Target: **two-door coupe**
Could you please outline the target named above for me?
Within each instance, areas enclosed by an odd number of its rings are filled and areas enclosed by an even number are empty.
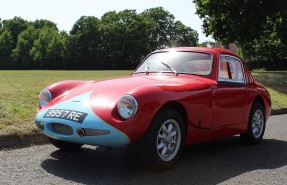
[[[160,170],[166,169],[172,166],[186,145],[213,140],[219,138],[240,134],[242,141],[249,144],[255,144],[260,142],[264,134],[265,124],[270,114],[271,108],[271,101],[268,91],[260,84],[255,82],[245,63],[236,55],[226,50],[211,48],[195,48],[174,48],[155,51],[147,56],[131,76],[123,78],[94,81],[62,81],[49,86],[40,92],[38,112],[35,118],[36,125],[44,134],[48,136],[52,144],[61,149],[73,149],[78,148],[85,144],[107,147],[118,147],[131,144],[138,146],[139,155],[145,165],[150,168]]]

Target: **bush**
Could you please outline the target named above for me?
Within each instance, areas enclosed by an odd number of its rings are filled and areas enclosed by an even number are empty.
[[[263,68],[267,70],[287,70],[287,59],[286,60],[282,60],[272,61],[270,60],[266,61],[268,60],[263,61],[265,60],[259,61],[247,61],[247,64],[250,70],[256,69],[260,69]]]

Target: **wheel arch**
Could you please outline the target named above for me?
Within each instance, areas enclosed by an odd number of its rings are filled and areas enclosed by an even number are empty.
[[[264,99],[259,95],[257,95],[254,99],[252,103],[252,104],[251,108],[255,102],[261,103],[262,107],[263,105],[264,111],[264,115],[266,118],[265,104]]]
[[[257,102],[261,103],[264,109],[265,112],[265,104],[263,98],[259,95],[257,95],[254,100],[252,104],[252,105],[256,102]]]
[[[264,111],[263,109],[264,113],[263,113],[265,121],[267,121],[268,116],[266,110],[266,105],[263,97],[259,95],[257,95],[254,99],[250,108],[250,109],[249,113],[251,111],[252,107],[256,101],[257,102],[260,103],[263,107]]]
[[[169,102],[165,104],[157,111],[156,115],[162,110],[167,108],[171,108],[177,111],[181,116],[183,120],[185,127],[185,133],[186,131],[185,136],[187,132],[188,120],[188,116],[187,112],[185,108],[181,103],[174,101],[171,102]]]

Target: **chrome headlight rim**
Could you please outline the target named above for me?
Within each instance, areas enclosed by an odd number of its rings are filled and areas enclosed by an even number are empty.
[[[117,104],[117,111],[121,118],[125,119],[123,120],[128,120],[135,116],[138,110],[138,104],[135,98],[131,95],[127,94],[128,95],[123,95],[119,100]],[[129,105],[131,105],[131,107],[128,107],[126,103],[124,106],[124,101],[128,101]]]
[[[46,89],[42,90],[39,94],[38,99],[38,104],[41,109],[43,107],[50,102],[52,98],[52,95],[50,91]]]

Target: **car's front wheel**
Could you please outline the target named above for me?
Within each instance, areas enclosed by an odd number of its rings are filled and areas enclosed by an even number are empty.
[[[185,127],[184,122],[180,114],[172,108],[167,108],[160,111],[156,116],[152,122],[149,129],[146,134],[138,144],[139,155],[144,165],[149,169],[158,171],[165,170],[173,166],[178,157],[182,151],[184,146],[185,134]]]
[[[240,135],[242,141],[247,144],[255,144],[259,143],[262,139],[264,134],[265,128],[265,123],[266,125],[264,113],[264,108],[262,104],[258,102],[254,102],[250,111],[249,119],[248,123],[247,132],[245,133]]]
[[[82,144],[80,144],[68,142],[59,140],[52,138],[49,137],[50,142],[56,147],[62,150],[69,151],[75,150],[78,149],[84,145]]]

